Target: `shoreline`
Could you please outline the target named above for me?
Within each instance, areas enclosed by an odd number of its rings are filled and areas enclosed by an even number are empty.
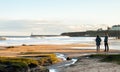
[[[16,58],[19,54],[28,52],[32,52],[47,53],[60,53],[67,54],[67,55],[72,57],[73,55],[76,56],[74,55],[78,56],[80,54],[93,53],[97,53],[99,52],[96,52],[96,48],[95,45],[85,44],[63,44],[59,45],[53,44],[54,45],[48,44],[43,44],[39,45],[29,45],[15,46],[8,46],[10,47],[6,46],[0,46],[0,48],[6,48],[4,49],[0,49],[0,56],[4,56],[8,57],[6,56],[11,57],[15,57],[16,55]],[[119,53],[120,51],[120,50],[110,49],[109,53]],[[99,53],[103,53],[107,53],[108,52],[104,52],[104,51],[102,48]],[[89,49],[89,47],[93,47],[95,49]]]
[[[8,47],[4,46],[1,46],[0,48],[6,48],[4,49],[0,49],[0,56],[16,56],[20,54],[21,53],[29,52],[33,52],[48,53],[58,53],[69,54],[67,55],[72,56],[70,54],[74,55],[74,54],[78,55],[76,54],[89,53],[98,53],[96,51],[96,47],[94,45],[86,44],[63,44],[59,45],[53,44],[55,45],[47,44],[44,44],[40,45],[29,45],[15,46],[8,46],[10,47],[6,46]],[[120,50],[109,49],[111,50],[109,52],[113,53],[120,52]],[[108,53],[103,51],[105,50],[103,50],[102,48],[99,53]],[[95,49],[89,49],[89,47],[93,47]],[[87,48],[88,46],[88,50]]]

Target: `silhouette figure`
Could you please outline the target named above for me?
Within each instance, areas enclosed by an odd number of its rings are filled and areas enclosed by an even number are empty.
[[[105,50],[103,51],[108,52],[109,51],[108,40],[108,35],[106,34],[104,38],[104,42]]]
[[[98,53],[100,50],[101,39],[98,34],[95,40],[96,42],[96,46],[97,48],[96,47]]]

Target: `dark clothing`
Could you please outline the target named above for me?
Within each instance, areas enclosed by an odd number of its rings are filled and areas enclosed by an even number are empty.
[[[96,40],[97,52],[101,51],[100,50],[101,38],[98,36],[97,35],[95,42]]]
[[[108,36],[105,36],[104,42],[108,43]]]
[[[96,40],[96,45],[99,46],[101,42],[101,38],[99,37],[97,37]]]
[[[109,51],[108,40],[108,36],[105,36],[104,41],[105,51],[104,49],[105,53],[107,51],[108,52]]]

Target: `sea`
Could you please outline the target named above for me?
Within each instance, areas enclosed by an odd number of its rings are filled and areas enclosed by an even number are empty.
[[[5,38],[5,40],[0,40],[0,46],[19,46],[24,44],[27,45],[38,45],[42,44],[40,45],[47,44],[52,44],[50,45],[54,44],[58,45],[65,44],[86,44],[93,45],[93,47],[85,47],[83,48],[91,49],[95,49],[96,48],[95,45],[95,37],[74,37],[64,36],[60,36],[46,37],[37,37],[23,36],[8,36],[3,38]],[[116,39],[115,37],[109,37],[109,45],[110,49],[115,49],[120,50],[120,39]],[[101,45],[101,49],[105,48],[104,47],[104,42],[103,44],[104,38],[105,37],[101,37],[102,40]],[[75,49],[79,49],[81,47],[74,47]]]

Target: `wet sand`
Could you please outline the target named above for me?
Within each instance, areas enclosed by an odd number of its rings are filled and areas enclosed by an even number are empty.
[[[19,46],[13,46],[13,48],[4,47],[0,47],[2,48],[0,51],[0,56],[16,56],[20,53],[27,52],[36,52],[47,53],[51,52],[49,53],[62,53],[72,55],[76,55],[76,56],[82,53],[96,53],[96,47],[94,45],[84,44],[64,44],[66,45],[63,44],[61,45],[33,45]],[[116,50],[110,50],[110,52],[120,52],[120,51]],[[93,47],[95,49],[89,49],[89,47]],[[76,47],[80,49],[73,48]],[[88,49],[85,48],[88,47]],[[103,52],[103,50],[100,51]]]
[[[59,72],[120,72],[120,65],[114,63],[102,62],[98,61],[101,59],[95,58],[97,59],[93,58],[95,59],[84,57],[80,58],[79,59],[75,64],[74,64],[70,66],[62,68],[63,67],[59,68]]]

